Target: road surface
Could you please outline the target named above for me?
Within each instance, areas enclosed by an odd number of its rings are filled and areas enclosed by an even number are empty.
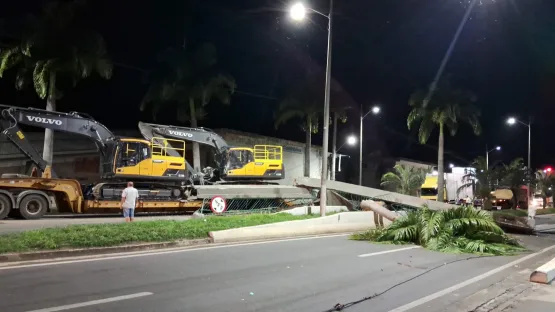
[[[88,215],[89,216],[53,217],[47,217],[37,220],[18,220],[12,219],[0,220],[0,235],[10,233],[25,231],[44,228],[63,227],[71,225],[94,224],[121,223],[125,221],[121,215],[106,216]],[[186,220],[190,219],[191,215],[172,215],[150,216],[144,216],[136,215],[136,221],[168,220]]]
[[[295,239],[277,242],[254,243],[183,250],[174,250],[104,259],[81,260],[30,267],[0,267],[0,311],[21,312],[88,311],[151,311],[155,312],[238,311],[324,311],[339,303],[345,303],[382,292],[400,283],[404,283],[371,300],[353,306],[344,311],[376,312],[401,311],[459,311],[446,309],[456,302],[507,275],[523,269],[515,267],[526,265],[523,256],[482,258],[465,260],[468,256],[436,253],[409,246],[376,245],[348,240],[346,236],[333,236],[323,238]],[[538,250],[554,244],[555,239],[547,238],[526,238],[531,249]],[[437,292],[477,277],[478,281],[437,297]],[[555,248],[530,259],[554,257]],[[493,275],[492,271],[505,265],[507,269]]]

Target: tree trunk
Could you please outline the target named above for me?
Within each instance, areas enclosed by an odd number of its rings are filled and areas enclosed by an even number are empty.
[[[337,112],[334,112],[333,121],[333,140],[332,138],[333,144],[333,151],[331,161],[331,180],[335,180],[336,170],[337,147],[337,126],[338,116]]]
[[[437,201],[442,202],[444,202],[444,190],[445,186],[444,175],[444,128],[443,124],[440,124],[439,131],[438,154],[438,196]]]
[[[312,121],[310,116],[307,116],[306,125],[306,142],[305,149],[304,170],[304,176],[306,177],[310,177],[310,164],[311,144],[311,139]]]
[[[193,164],[194,170],[198,172],[201,170],[200,157],[200,153],[199,144],[195,142],[193,142]],[[196,110],[195,103],[194,99],[190,98],[189,100],[190,114],[190,123],[192,128],[196,128],[198,127],[196,114]]]
[[[52,166],[53,160],[54,132],[50,129],[45,129],[44,143],[43,148],[43,158],[48,165]],[[56,73],[51,71],[50,75],[49,80],[47,100],[46,109],[48,111],[55,111],[56,107]]]

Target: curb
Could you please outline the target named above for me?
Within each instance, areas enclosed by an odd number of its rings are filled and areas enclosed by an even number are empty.
[[[555,258],[554,258],[531,273],[530,278],[530,282],[533,282],[543,284],[549,284],[554,278],[555,280]]]
[[[32,252],[16,253],[12,253],[0,255],[0,263],[6,263],[22,261],[43,260],[61,258],[84,256],[99,255],[123,252],[143,251],[161,249],[172,247],[181,247],[201,245],[212,243],[208,237],[204,239],[186,240],[172,242],[150,243],[128,245],[120,246],[75,249],[53,250]]]
[[[212,243],[227,243],[246,242],[260,240],[283,239],[318,235],[335,234],[344,234],[365,231],[371,227],[365,223],[359,224],[341,224],[329,225],[325,224],[293,229],[287,228],[268,228],[264,229],[258,228],[243,228],[240,231],[235,229],[209,232],[209,236]]]

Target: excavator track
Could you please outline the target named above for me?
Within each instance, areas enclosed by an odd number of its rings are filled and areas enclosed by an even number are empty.
[[[195,190],[189,186],[179,186],[160,183],[139,182],[135,182],[134,187],[139,191],[139,195],[142,200],[158,201],[177,200],[186,200]],[[122,181],[123,182],[103,182],[94,185],[84,192],[87,198],[98,200],[120,200],[122,191],[126,188],[127,183]]]

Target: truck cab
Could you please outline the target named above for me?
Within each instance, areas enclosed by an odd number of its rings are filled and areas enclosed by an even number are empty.
[[[420,197],[424,199],[437,201],[438,191],[438,176],[436,175],[428,175],[426,178],[424,183],[421,188],[421,192]],[[447,198],[447,195],[446,188],[444,188],[444,202]]]

